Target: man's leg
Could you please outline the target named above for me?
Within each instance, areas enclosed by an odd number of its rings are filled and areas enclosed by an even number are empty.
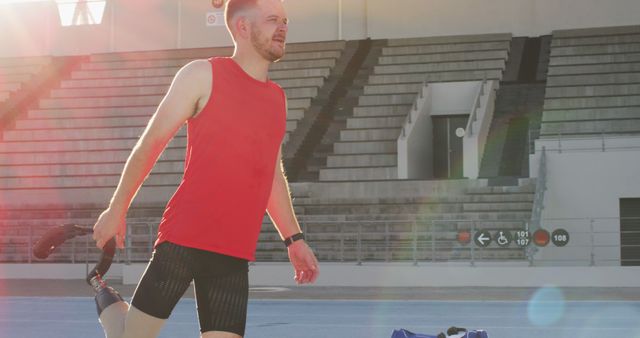
[[[88,280],[88,281],[96,293],[95,297],[95,301],[99,318],[99,321],[103,327],[106,338],[120,338],[124,330],[124,324],[126,315],[129,307],[116,290],[106,285],[106,284],[98,273]]]
[[[124,302],[117,292],[102,282],[102,287],[96,295],[96,302],[98,306],[99,317],[107,338],[153,338],[157,337],[167,318],[193,279],[190,267],[188,253],[185,248],[166,242],[157,247],[135,291],[130,305]]]
[[[196,261],[196,272],[194,280],[194,284],[201,334],[202,338],[240,338],[244,336],[246,323],[248,296],[248,261],[211,252],[200,252],[194,257],[199,257]]]

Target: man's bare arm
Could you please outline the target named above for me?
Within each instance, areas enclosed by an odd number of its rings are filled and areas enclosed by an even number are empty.
[[[289,189],[282,165],[281,149],[278,154],[271,192],[267,207],[267,211],[280,235],[283,240],[301,231],[300,227],[295,216]],[[301,284],[315,282],[319,274],[318,263],[316,258],[313,252],[303,240],[297,240],[288,247],[289,258],[294,268],[295,272],[294,280]]]
[[[117,187],[108,207],[95,224],[93,237],[98,247],[102,248],[105,243],[115,235],[119,247],[123,247],[126,226],[125,219],[129,206],[167,144],[185,122],[194,114],[203,93],[202,87],[207,85],[204,74],[210,76],[210,63],[205,60],[199,60],[190,63],[182,68],[176,75],[168,92],[163,99],[131,153],[125,165]]]

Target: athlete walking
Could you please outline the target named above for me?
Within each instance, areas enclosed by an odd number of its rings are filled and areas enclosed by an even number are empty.
[[[265,209],[286,244],[297,284],[313,283],[319,275],[318,264],[312,251],[305,242],[293,210],[287,181],[283,171],[280,146],[285,133],[286,115],[286,98],[283,90],[267,78],[270,64],[284,57],[288,20],[281,0],[229,0],[225,9],[226,24],[233,38],[235,49],[232,57],[193,61],[182,68],[176,75],[170,88],[129,157],[109,206],[100,216],[95,224],[93,237],[99,249],[115,236],[118,247],[123,247],[126,227],[125,218],[131,202],[168,142],[185,122],[189,126],[184,178],[168,203],[160,223],[154,252],[129,305],[110,287],[106,286],[99,275],[92,279],[100,321],[108,338],[134,338],[156,337],[174,307],[193,280],[202,338],[228,338],[243,337],[245,329],[248,294],[248,262],[253,260]]]

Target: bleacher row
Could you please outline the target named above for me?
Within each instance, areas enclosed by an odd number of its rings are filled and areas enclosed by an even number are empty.
[[[166,91],[177,70],[192,59],[231,54],[230,48],[198,49],[92,55],[66,78],[2,133],[0,144],[0,261],[25,261],[30,237],[56,224],[69,223],[91,224],[100,212],[100,203],[64,208],[64,201],[36,198],[60,189],[74,189],[88,192],[99,187],[114,188],[128,154]],[[433,196],[421,199],[414,196],[398,196],[392,199],[372,198],[346,201],[339,196],[296,196],[295,208],[322,260],[399,260],[412,259],[439,260],[468,259],[471,251],[457,242],[455,236],[459,229],[520,229],[530,216],[535,184],[532,180],[521,180],[517,187],[480,188],[471,186],[462,193],[452,195],[446,189],[434,190]],[[320,173],[320,182],[381,181],[397,179],[397,141],[401,127],[422,83],[501,79],[509,57],[512,34],[475,35],[388,40],[382,51],[353,112]],[[624,27],[589,30],[559,31],[553,33],[541,135],[547,137],[605,133],[638,132],[640,27]],[[336,64],[343,61],[345,41],[288,44],[286,57],[271,68],[270,77],[284,88],[288,97],[287,138],[294,132]],[[186,134],[182,129],[168,147],[146,182],[144,187],[176,187],[182,175]],[[158,204],[129,214],[134,261],[149,258],[149,243],[164,205]],[[287,256],[266,216],[258,252],[258,259],[284,260]],[[28,76],[13,76],[10,72],[28,72],[38,67],[19,67],[16,59],[0,60],[0,89],[20,90],[15,80],[29,81]],[[508,250],[491,248],[474,253],[475,257],[492,259],[523,259],[523,250],[514,247]],[[29,210],[2,206],[13,197],[5,192],[27,191],[31,193]],[[74,250],[69,243],[58,256],[59,260],[69,260],[69,253]]]

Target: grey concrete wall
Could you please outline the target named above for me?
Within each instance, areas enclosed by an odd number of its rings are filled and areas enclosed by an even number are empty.
[[[640,11],[640,2],[633,0],[602,1],[598,0],[505,0],[480,1],[464,0],[315,0],[296,1],[284,1],[291,20],[289,42],[374,38],[389,38],[510,32],[517,36],[535,36],[549,34],[552,30],[640,24],[636,14]],[[57,9],[52,1],[0,5],[0,44],[11,48],[0,48],[0,57],[35,55],[63,55],[140,50],[187,48],[230,45],[231,41],[224,27],[207,27],[205,23],[206,12],[213,10],[209,1],[165,0],[132,1],[109,0],[102,23],[97,26],[59,27]]]
[[[567,230],[571,236],[568,247],[558,248],[551,245],[539,251],[536,258],[542,264],[588,265],[592,263],[599,265],[620,265],[620,221],[619,198],[640,198],[640,181],[637,176],[640,171],[640,137],[625,137],[605,136],[605,138],[596,137],[579,139],[542,139],[536,141],[536,154],[530,157],[531,175],[537,176],[542,146],[546,147],[547,161],[547,190],[545,194],[542,226],[550,231],[560,228]]]

